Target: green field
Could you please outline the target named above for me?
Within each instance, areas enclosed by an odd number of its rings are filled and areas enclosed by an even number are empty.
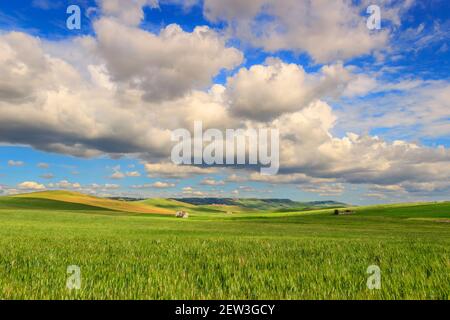
[[[344,216],[334,216],[331,209],[294,212],[245,211],[242,207],[235,213],[229,214],[226,207],[196,206],[165,199],[149,200],[134,204],[116,204],[107,199],[108,210],[101,201],[90,198],[85,201],[82,195],[64,193],[59,195],[50,193],[0,198],[0,299],[450,299],[450,203],[412,204],[355,208],[355,214]],[[80,291],[66,289],[68,265],[80,266],[82,283]],[[369,275],[365,272],[371,264],[381,268],[381,290],[368,290],[366,283]],[[190,212],[190,219],[178,219],[166,213],[181,208]],[[158,209],[154,214],[146,213],[145,205]],[[131,207],[137,209],[132,212],[122,211]]]

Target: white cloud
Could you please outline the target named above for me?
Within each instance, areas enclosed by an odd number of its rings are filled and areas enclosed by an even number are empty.
[[[192,166],[185,165],[181,166],[176,165],[170,162],[166,163],[159,163],[153,164],[149,163],[145,164],[145,169],[149,177],[154,177],[177,178],[186,178],[193,175],[197,175],[214,173],[218,170],[215,168],[203,168]]]
[[[137,171],[128,171],[124,173],[121,170],[121,169],[120,165],[119,165],[112,168],[113,172],[113,174],[108,177],[111,179],[113,179],[118,180],[123,179],[126,177],[139,177],[142,175]]]
[[[333,184],[311,184],[299,186],[299,190],[300,189],[305,192],[313,193],[317,193],[321,196],[340,196],[345,190],[345,186],[341,183],[335,183]]]
[[[35,191],[41,191],[46,189],[46,187],[42,184],[32,181],[26,181],[19,184],[18,183],[18,188],[22,190]]]
[[[48,184],[48,187],[52,189],[58,189],[69,190],[76,189],[80,189],[83,187],[79,184],[81,183],[74,183],[70,182],[67,180],[61,180],[61,181],[54,183],[52,183]]]
[[[26,164],[22,161],[9,160],[8,162],[8,166],[15,167],[20,167],[25,165]]]
[[[116,184],[99,184],[96,183],[87,185],[83,186],[80,186],[81,190],[84,192],[92,193],[95,194],[99,192],[103,192],[111,190],[116,190],[120,189],[120,185]]]
[[[125,174],[119,171],[116,171],[108,178],[117,180],[125,178]]]
[[[159,181],[154,183],[153,182],[152,187],[155,188],[161,189],[168,188],[172,188],[176,186],[175,184],[166,182],[161,182]]]
[[[284,64],[277,60],[269,60],[267,66],[259,65],[252,66],[250,69],[242,68],[235,76],[228,78],[226,93],[231,102],[231,109],[233,113],[244,118],[267,120],[276,117],[285,112],[292,112],[301,109],[313,99],[312,90],[306,82],[306,74],[300,66],[293,64]]]
[[[68,154],[83,157],[92,157],[107,154],[118,156],[125,154],[140,154],[144,157],[157,159],[166,156],[170,150],[170,130],[200,117],[212,125],[221,123],[225,119],[229,119],[226,108],[219,99],[218,87],[209,93],[193,90],[198,87],[208,86],[213,76],[223,68],[231,68],[242,59],[241,53],[234,49],[225,47],[223,39],[213,31],[199,28],[192,33],[186,33],[173,26],[158,36],[132,28],[131,33],[124,35],[123,39],[134,39],[133,32],[141,33],[144,38],[150,37],[159,44],[161,50],[146,42],[137,41],[129,46],[118,40],[116,34],[110,34],[111,30],[105,29],[99,40],[77,38],[72,41],[58,42],[46,46],[54,54],[47,54],[39,40],[19,32],[0,35],[0,71],[2,75],[0,82],[0,142],[30,145],[41,150]],[[152,95],[152,89],[156,95],[170,93],[169,101],[149,102],[141,98]],[[80,58],[71,61],[66,51],[71,51],[73,56],[87,56],[86,61]],[[139,86],[132,85],[133,79],[138,79]],[[17,104],[23,112],[17,113]],[[123,88],[126,81],[131,81]],[[120,90],[116,87],[122,83]],[[185,96],[174,99],[178,95]],[[147,69],[140,67],[146,65]]]
[[[122,23],[130,25],[138,25],[144,17],[143,7],[148,6],[154,8],[158,7],[158,0],[131,0],[133,1],[125,0],[98,0],[103,15],[116,18]]]
[[[124,24],[136,26],[144,19],[144,6],[153,9],[160,9],[159,4],[174,4],[182,6],[185,11],[187,11],[201,1],[198,0],[97,0],[101,9],[103,15],[109,17],[116,19]],[[35,0],[39,2],[43,0]]]
[[[336,98],[342,95],[349,96],[358,95],[369,92],[377,83],[369,77],[352,73],[352,68],[346,68],[341,64],[327,65],[321,68],[319,72],[308,74],[300,65],[283,63],[280,59],[269,58],[264,65],[254,65],[248,69],[243,67],[236,75],[228,78],[225,94],[230,104],[230,109],[234,115],[247,119],[253,119],[261,121],[273,120],[283,114],[296,112],[305,108],[311,103],[324,98]]]
[[[208,195],[208,193],[201,191],[193,189],[195,188],[189,187],[184,187],[182,190],[183,195],[189,196],[200,197],[204,197]]]
[[[220,186],[225,185],[225,181],[221,180],[217,180],[208,178],[204,179],[203,179],[200,184],[202,185],[211,186]]]
[[[104,184],[102,188],[108,190],[115,190],[120,189],[120,185],[116,184]]]
[[[293,114],[284,115],[273,121],[270,125],[280,130],[280,174],[274,177],[260,178],[264,182],[307,183],[309,179],[332,179],[348,183],[389,185],[410,182],[427,182],[446,181],[450,179],[450,150],[445,148],[429,148],[416,144],[403,141],[395,141],[390,143],[380,138],[350,133],[341,138],[333,136],[331,132],[335,125],[335,117],[330,106],[323,102],[315,102],[306,108]]]
[[[176,186],[176,184],[168,182],[159,181],[152,183],[148,183],[144,184],[136,185],[131,186],[132,189],[149,189],[153,188],[158,189],[162,189],[175,188]]]
[[[271,176],[267,175],[262,175],[258,172],[251,172],[245,180],[240,181],[245,181],[260,182],[274,184],[316,184],[328,182],[332,182],[336,179],[314,178],[303,173],[280,174]]]
[[[226,48],[224,39],[209,27],[197,27],[190,33],[183,31],[180,26],[173,24],[166,27],[157,35],[135,28],[128,27],[110,19],[103,18],[95,23],[98,45],[98,52],[106,60],[106,66],[112,79],[125,88],[142,90],[144,99],[151,101],[160,101],[182,97],[193,89],[203,88],[210,85],[213,77],[223,69],[232,69],[240,64],[243,59],[242,53],[234,48]]]
[[[125,175],[128,177],[139,177],[142,175],[137,171],[129,171],[128,173],[127,171]]]
[[[228,23],[230,31],[233,35],[257,47],[261,47],[267,51],[290,50],[296,52],[308,52],[316,62],[328,62],[340,59],[346,59],[366,54],[382,49],[387,45],[389,32],[386,28],[373,33],[366,27],[366,16],[360,15],[369,5],[354,5],[351,1],[341,0],[332,1],[324,0],[307,1],[289,0],[280,1],[276,0],[250,0],[246,1],[234,0],[230,1],[214,0],[205,0],[204,7],[205,16],[213,22],[224,21]],[[390,12],[383,18],[398,21],[399,10],[395,11],[396,5],[385,2]]]

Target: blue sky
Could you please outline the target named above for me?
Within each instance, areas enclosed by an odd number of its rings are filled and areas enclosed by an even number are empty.
[[[450,176],[438,172],[450,171],[450,107],[449,103],[450,45],[450,3],[444,0],[412,1],[371,1],[381,6],[382,29],[371,31],[350,23],[342,27],[343,19],[325,12],[335,7],[311,7],[323,21],[295,22],[287,9],[278,4],[271,9],[248,6],[233,8],[234,2],[224,9],[217,0],[192,1],[192,6],[181,5],[179,1],[142,1],[138,7],[122,0],[119,11],[112,0],[92,1],[18,1],[1,1],[0,8],[0,35],[13,54],[3,60],[5,71],[12,70],[7,64],[14,57],[29,70],[38,67],[19,54],[22,49],[10,35],[14,31],[27,36],[20,43],[35,39],[36,52],[42,50],[43,54],[35,59],[61,59],[80,75],[81,82],[68,80],[57,89],[53,88],[60,73],[68,71],[43,70],[43,84],[24,79],[22,83],[0,83],[0,119],[12,126],[0,132],[0,193],[10,193],[65,188],[102,195],[125,195],[141,197],[206,196],[290,198],[300,200],[336,200],[359,204],[369,203],[448,199],[450,192]],[[136,121],[125,117],[123,126],[116,120],[105,120],[109,102],[118,104],[114,112],[120,112],[120,103],[134,101],[135,90],[142,92],[144,100],[136,103],[134,114],[151,109],[154,125],[161,133],[176,128],[171,126],[184,120],[170,119],[164,111],[178,101],[198,101],[216,103],[211,93],[213,87],[222,88],[227,98],[217,112],[230,112],[231,122],[246,121],[262,124],[259,118],[239,118],[246,106],[239,105],[240,98],[257,96],[241,91],[250,86],[243,81],[260,81],[256,66],[283,79],[297,79],[297,74],[305,77],[304,88],[318,86],[305,96],[315,95],[307,102],[303,96],[296,106],[280,110],[286,101],[275,91],[284,86],[287,96],[296,89],[290,80],[277,86],[269,82],[266,89],[273,90],[273,109],[281,108],[265,125],[282,124],[284,130],[295,130],[296,124],[324,130],[311,137],[296,136],[297,142],[291,145],[289,132],[285,132],[281,142],[286,154],[306,154],[295,161],[282,159],[280,176],[269,181],[254,177],[251,171],[219,168],[203,173],[171,175],[163,170],[159,173],[146,164],[167,163],[156,132],[147,149],[141,146],[144,142],[126,148],[126,136],[131,143],[136,134],[146,134],[145,128],[133,128]],[[179,71],[183,59],[170,49],[176,45],[159,34],[170,24],[178,24],[186,38],[193,38],[198,26],[207,26],[212,35],[206,40],[214,43],[216,49],[203,53],[186,45],[186,56],[201,67],[199,79],[181,79],[192,71],[183,65]],[[108,33],[110,27],[117,28],[116,36],[122,34],[154,36],[174,62],[166,62],[163,57],[148,57],[153,49],[136,44],[122,45],[128,39],[111,39]],[[143,59],[142,70],[168,70],[157,63],[167,63],[178,75],[167,79],[168,97],[154,98],[152,94],[167,89],[151,87],[163,85],[138,68],[126,70],[133,59]],[[356,23],[362,25],[367,18],[365,1],[338,1]],[[79,97],[91,96],[73,115],[61,108],[62,92],[66,91]],[[92,84],[95,79],[104,79],[105,74],[117,92],[105,92],[105,99],[92,106],[96,90]],[[81,30],[68,30],[66,7],[71,4],[78,4],[82,11]],[[25,111],[50,110],[50,101],[58,101],[51,104],[56,116],[33,125],[33,119],[18,118]],[[28,97],[12,101],[7,91],[16,92],[28,87],[37,92],[34,103]],[[75,125],[78,120],[84,132],[67,131],[53,123],[58,116]],[[139,13],[142,9],[143,18],[130,22],[124,12]],[[92,138],[99,129],[110,135]],[[233,56],[230,47],[241,53],[242,59]],[[353,141],[348,132],[356,133],[360,138]],[[304,10],[292,1],[292,10]],[[211,117],[205,110],[200,119]],[[305,40],[294,37],[305,32]],[[267,58],[278,60],[273,67]],[[93,114],[101,120],[90,122]],[[118,152],[110,152],[112,146],[117,146]],[[336,31],[336,45],[331,40]],[[99,78],[94,79],[94,68]],[[42,96],[47,89],[51,94]]]

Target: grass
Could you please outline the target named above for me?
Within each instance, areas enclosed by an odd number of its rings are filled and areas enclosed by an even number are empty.
[[[450,204],[421,204],[358,208],[353,216],[334,216],[330,209],[290,213],[242,213],[232,214],[187,210],[192,212],[190,219],[177,219],[171,216],[144,214],[130,214],[98,207],[48,200],[44,202],[30,198],[0,198],[0,299],[450,299],[450,223],[441,222],[450,218]],[[82,288],[70,291],[66,288],[67,275],[66,270],[68,265],[77,265],[81,268]],[[365,284],[369,275],[365,273],[369,265],[378,265],[382,271],[381,290],[369,290]],[[174,204],[160,200],[161,209]],[[158,206],[155,201],[146,205]]]

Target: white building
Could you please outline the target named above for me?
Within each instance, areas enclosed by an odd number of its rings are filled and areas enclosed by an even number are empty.
[[[189,216],[189,214],[187,212],[183,211],[179,211],[177,212],[176,213],[176,217],[181,218],[188,218]]]

